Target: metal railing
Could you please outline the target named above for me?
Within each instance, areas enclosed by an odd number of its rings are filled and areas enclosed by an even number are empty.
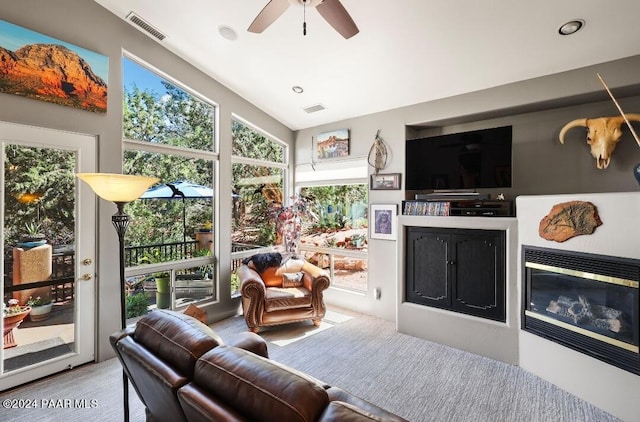
[[[160,262],[175,261],[191,258],[195,256],[198,244],[197,240],[191,241],[165,243],[161,244],[134,246],[125,248],[125,267],[132,267],[141,264],[145,257],[153,257],[152,263]]]

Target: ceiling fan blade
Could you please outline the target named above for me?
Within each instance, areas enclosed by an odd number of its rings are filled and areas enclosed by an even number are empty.
[[[248,28],[248,32],[261,33],[277,19],[290,5],[289,0],[271,0],[256,17]]]
[[[325,0],[317,5],[316,8],[322,17],[339,33],[346,39],[348,39],[356,34],[360,31],[351,17],[339,0]]]

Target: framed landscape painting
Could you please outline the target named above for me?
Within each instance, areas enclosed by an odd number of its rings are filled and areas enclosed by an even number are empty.
[[[315,158],[319,160],[334,159],[347,157],[349,154],[349,129],[341,129],[322,133],[316,137],[315,148]]]
[[[108,57],[74,45],[4,21],[0,19],[0,93],[11,94],[95,112],[105,113],[107,108]]]

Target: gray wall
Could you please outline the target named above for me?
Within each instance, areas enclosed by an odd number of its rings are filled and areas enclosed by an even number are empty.
[[[121,58],[123,49],[130,52],[206,97],[219,103],[220,167],[217,199],[220,207],[219,232],[220,240],[219,257],[220,303],[208,308],[209,318],[236,313],[239,301],[230,299],[230,280],[231,172],[231,117],[233,112],[290,145],[293,141],[292,131],[189,64],[175,56],[156,42],[90,0],[0,0],[0,19],[22,26],[105,55],[109,56],[108,112],[103,115],[0,93],[0,120],[98,136],[99,161],[98,171],[121,173],[122,141],[122,89]],[[100,201],[99,207],[98,266],[98,286],[97,359],[102,360],[113,356],[107,337],[120,326],[119,314],[113,312],[113,306],[119,303],[119,276],[113,264],[118,262],[117,239],[109,217],[116,211],[112,204]]]
[[[595,73],[600,72],[626,113],[640,113],[640,73],[640,55],[630,58],[572,71],[369,115],[302,130],[296,133],[296,163],[309,161],[310,138],[324,131],[340,128],[351,128],[352,156],[366,156],[379,128],[390,152],[388,167],[383,172],[404,172],[404,158],[405,140],[427,135],[458,132],[513,124],[513,188],[498,191],[484,190],[493,195],[503,192],[509,200],[524,194],[540,194],[637,191],[639,187],[632,175],[632,166],[640,161],[640,150],[626,126],[608,170],[598,170],[585,142],[585,131],[577,127],[568,133],[564,145],[559,144],[558,134],[564,124],[577,118],[617,115],[617,109],[604,90]],[[346,306],[390,320],[396,319],[396,282],[397,276],[396,241],[371,239],[369,243],[369,292],[365,297],[342,291],[328,291],[327,298],[330,303]],[[405,197],[404,190],[396,191],[370,191],[370,203],[398,203],[398,208]],[[371,291],[378,286],[382,289],[381,301],[374,300]],[[640,125],[635,123],[636,132],[640,132]]]

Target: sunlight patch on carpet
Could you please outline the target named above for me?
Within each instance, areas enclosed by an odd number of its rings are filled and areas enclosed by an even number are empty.
[[[336,325],[347,321],[353,318],[353,317],[332,311],[327,311],[325,317],[319,326],[317,327],[308,321],[278,326],[271,327],[260,334],[265,340],[278,346],[283,347],[290,344],[326,330]]]

